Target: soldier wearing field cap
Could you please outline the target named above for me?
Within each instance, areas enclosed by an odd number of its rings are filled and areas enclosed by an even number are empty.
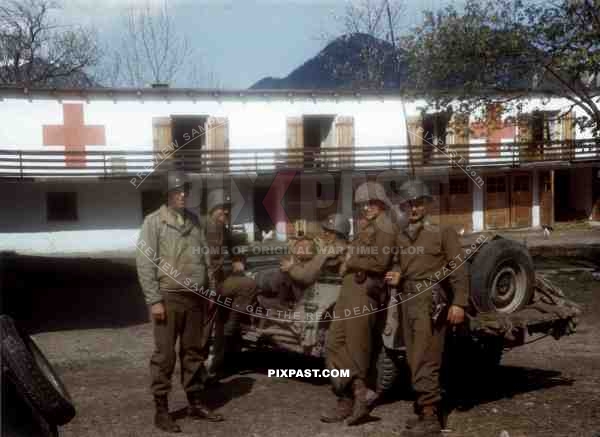
[[[456,325],[464,322],[464,308],[468,305],[469,287],[462,249],[457,232],[450,226],[435,226],[428,223],[428,212],[431,196],[426,184],[418,179],[403,184],[401,188],[403,202],[401,206],[408,215],[409,223],[396,237],[396,244],[403,254],[397,258],[394,269],[386,274],[386,280],[393,286],[400,286],[403,300],[408,300],[401,304],[403,331],[413,387],[417,395],[415,405],[416,419],[408,421],[402,436],[426,436],[439,435],[441,431],[441,418],[440,403],[442,398],[439,379],[447,324]],[[441,283],[450,283],[442,288]]]
[[[333,321],[328,333],[326,347],[326,364],[329,369],[349,369],[350,377],[332,379],[333,389],[338,398],[336,407],[322,416],[321,420],[325,422],[340,422],[346,420],[347,425],[356,425],[368,416],[374,404],[377,395],[367,387],[366,382],[373,356],[375,337],[380,319],[377,312],[385,301],[386,286],[384,280],[384,274],[391,268],[392,256],[390,251],[386,249],[394,237],[394,227],[386,211],[389,206],[389,201],[382,186],[374,182],[366,182],[358,187],[355,193],[355,205],[359,207],[362,215],[362,225],[356,237],[349,246],[342,273],[344,273],[342,287],[334,309],[343,318]]]
[[[206,239],[196,216],[185,209],[185,202],[189,188],[182,173],[170,173],[167,182],[167,203],[146,217],[141,230],[136,258],[139,281],[150,309],[153,325],[155,348],[150,363],[152,382],[151,387],[155,401],[155,427],[168,432],[181,432],[180,428],[170,416],[168,410],[168,396],[171,390],[171,381],[176,361],[175,346],[179,338],[179,354],[181,363],[181,380],[189,402],[188,415],[219,422],[223,417],[211,411],[203,404],[200,397],[206,375],[204,362],[208,355],[208,341],[210,332],[207,326],[208,310],[207,300],[194,291],[207,286],[207,258],[201,249],[206,247]]]

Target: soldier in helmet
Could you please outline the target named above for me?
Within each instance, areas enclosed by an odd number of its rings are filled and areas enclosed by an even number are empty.
[[[208,354],[207,301],[187,286],[194,283],[199,289],[207,286],[207,262],[201,249],[206,247],[205,236],[195,215],[185,210],[185,201],[189,189],[182,173],[173,173],[168,176],[167,203],[146,217],[140,233],[136,261],[139,280],[149,307],[154,328],[155,349],[150,362],[152,381],[151,388],[156,402],[155,427],[168,432],[181,432],[180,428],[168,414],[168,395],[171,389],[171,379],[176,362],[175,344],[179,338],[182,383],[190,404],[188,414],[193,417],[219,422],[223,417],[209,410],[200,399],[205,377],[204,361]],[[165,272],[175,270],[179,273],[176,278]]]
[[[281,264],[281,270],[288,273],[295,291],[296,298],[299,299],[305,288],[315,283],[324,269],[339,270],[344,260],[349,230],[348,220],[340,214],[332,214],[321,223],[322,233],[320,237],[313,240],[301,240],[295,245],[296,256],[289,260],[283,260]],[[300,249],[308,254],[298,253]]]
[[[206,209],[207,209],[206,230],[209,258],[208,275],[209,287],[218,294],[223,295],[223,285],[226,278],[225,263],[226,255],[233,252],[231,241],[231,236],[229,231],[231,199],[224,189],[220,188],[211,191],[208,195]],[[224,329],[229,311],[225,308],[217,305],[211,305],[211,315],[213,319],[214,335],[214,346],[208,370],[211,380],[215,378],[223,363],[225,351],[225,334]]]
[[[389,201],[382,186],[373,182],[366,182],[357,188],[355,195],[355,204],[360,208],[363,223],[358,234],[349,247],[345,262],[342,288],[335,307],[336,313],[343,315],[342,319],[333,321],[328,333],[326,347],[326,364],[329,369],[349,369],[350,377],[332,379],[333,389],[338,399],[336,408],[320,417],[323,422],[340,422],[346,420],[348,425],[357,424],[369,414],[376,398],[375,393],[367,387],[366,381],[374,350],[373,344],[379,318],[377,312],[384,301],[386,291],[384,275],[391,268],[392,252],[388,246],[393,239],[393,226],[386,211],[389,205]]]
[[[464,308],[468,305],[469,288],[459,236],[452,227],[430,225],[427,217],[431,196],[426,185],[421,180],[407,181],[401,188],[403,202],[401,206],[408,216],[409,224],[396,236],[396,244],[402,253],[392,271],[386,273],[386,281],[402,289],[402,299],[409,299],[401,305],[404,337],[413,386],[417,396],[415,407],[417,418],[407,422],[403,435],[410,436],[423,436],[438,435],[441,431],[441,413],[440,409],[441,393],[439,377],[447,323],[456,326],[464,321]],[[439,285],[445,277],[451,289],[447,290]],[[447,291],[452,291],[451,296],[447,296]]]

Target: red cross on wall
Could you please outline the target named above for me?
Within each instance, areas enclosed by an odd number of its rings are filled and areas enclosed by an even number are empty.
[[[85,145],[106,145],[105,130],[104,126],[98,125],[92,125],[88,126],[84,125],[83,104],[63,104],[63,125],[43,125],[43,145],[61,145],[65,146],[65,151],[78,152],[82,154],[69,155],[65,154],[65,167],[86,166],[85,155]]]

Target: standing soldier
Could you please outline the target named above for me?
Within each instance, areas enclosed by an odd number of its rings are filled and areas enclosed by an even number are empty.
[[[209,256],[208,276],[209,280],[209,288],[219,294],[223,294],[223,285],[226,278],[225,265],[225,255],[232,252],[231,236],[229,230],[231,199],[224,189],[215,189],[208,194],[207,203],[207,222],[206,233]],[[214,379],[223,364],[225,351],[225,334],[224,329],[229,310],[214,303],[211,307],[211,317],[213,321],[214,335],[214,344],[208,369],[210,378]]]
[[[381,184],[368,181],[357,188],[354,201],[360,208],[364,220],[363,225],[349,248],[345,264],[342,288],[335,307],[335,312],[346,317],[332,323],[328,333],[326,348],[326,364],[329,369],[349,369],[350,377],[332,379],[333,389],[338,398],[337,406],[333,411],[320,417],[323,422],[340,422],[346,419],[348,425],[357,424],[369,414],[376,397],[375,393],[366,386],[366,381],[374,351],[373,343],[377,329],[378,311],[385,298],[385,288],[384,276],[391,266],[392,257],[389,245],[393,238],[393,226],[386,212],[389,201]]]
[[[159,429],[169,432],[181,432],[180,428],[168,414],[168,395],[171,389],[171,380],[176,361],[175,346],[178,338],[180,343],[181,380],[189,402],[188,415],[219,422],[223,417],[211,411],[202,403],[200,396],[206,374],[204,367],[204,361],[208,354],[209,327],[207,323],[207,300],[188,288],[192,283],[197,287],[207,287],[206,257],[203,251],[206,241],[195,215],[185,210],[185,200],[189,190],[182,174],[170,174],[168,180],[167,203],[145,218],[140,234],[136,259],[139,280],[150,309],[154,329],[155,349],[150,362],[152,381],[151,387],[156,405],[155,424]]]
[[[439,380],[445,334],[446,322],[455,325],[464,322],[464,308],[468,305],[469,286],[458,235],[452,227],[447,226],[439,227],[428,224],[427,215],[431,197],[425,184],[420,180],[405,182],[401,188],[404,200],[403,209],[408,213],[409,225],[403,231],[398,233],[396,243],[402,253],[393,271],[386,274],[386,280],[392,285],[396,286],[402,281],[402,298],[409,300],[402,304],[403,331],[414,391],[418,394],[415,404],[417,419],[408,421],[403,436],[426,436],[437,435],[441,432],[440,415],[441,388]],[[446,312],[446,307],[449,301],[440,283],[446,276],[452,291],[451,305]],[[433,285],[431,278],[435,278],[439,282]]]

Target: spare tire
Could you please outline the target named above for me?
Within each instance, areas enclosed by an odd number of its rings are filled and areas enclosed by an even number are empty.
[[[521,309],[530,302],[534,292],[535,274],[533,262],[526,247],[512,240],[499,237],[485,244],[475,256],[470,268],[471,274],[471,301],[478,312],[489,312],[512,313]]]
[[[13,382],[16,388],[50,424],[63,425],[69,422],[75,415],[75,409],[67,390],[59,377],[41,351],[30,337],[19,332],[12,319],[6,315],[0,315],[1,357],[7,375]]]

